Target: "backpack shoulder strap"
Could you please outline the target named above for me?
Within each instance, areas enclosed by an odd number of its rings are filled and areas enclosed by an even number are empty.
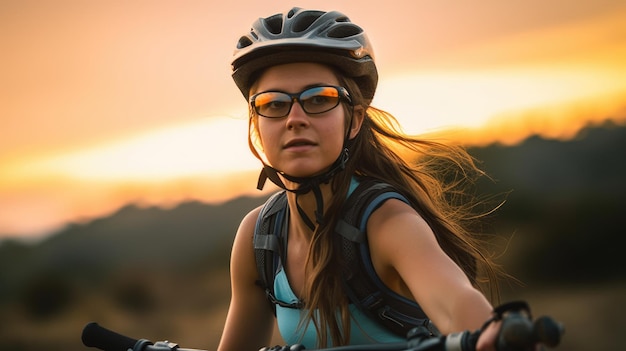
[[[417,326],[426,326],[436,335],[436,330],[417,303],[394,292],[383,283],[376,273],[371,261],[366,232],[367,221],[370,215],[386,201],[390,199],[397,199],[409,203],[408,199],[400,193],[391,185],[374,179],[364,178],[359,184],[346,201],[341,218],[338,223],[335,231],[341,235],[341,245],[345,261],[343,266],[344,286],[351,302],[363,312],[397,335],[406,337],[408,331]]]
[[[256,264],[259,279],[256,283],[265,290],[267,297],[271,303],[274,298],[273,290],[275,273],[280,255],[280,240],[282,228],[287,202],[286,193],[282,191],[274,194],[266,201],[261,210],[257,219],[254,231],[253,240]],[[272,302],[272,307],[275,313],[275,304]]]

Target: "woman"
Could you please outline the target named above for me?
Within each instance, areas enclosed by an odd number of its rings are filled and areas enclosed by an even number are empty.
[[[342,287],[341,251],[333,246],[334,228],[353,183],[372,178],[389,183],[408,200],[389,199],[373,212],[367,223],[367,240],[372,264],[380,280],[395,293],[417,303],[442,334],[478,329],[491,317],[492,306],[478,288],[485,274],[495,290],[495,267],[479,250],[478,242],[467,229],[468,220],[475,215],[465,210],[473,204],[460,204],[458,199],[464,197],[458,186],[474,173],[479,174],[470,157],[461,149],[408,137],[398,132],[392,116],[371,106],[378,78],[372,49],[364,31],[341,13],[293,9],[288,12],[257,20],[249,33],[239,40],[233,61],[233,78],[250,105],[249,143],[252,151],[264,164],[259,184],[261,189],[266,178],[286,190],[288,215],[285,224],[285,251],[275,277],[283,294],[292,295],[302,303],[294,321],[292,312],[277,308],[276,317],[286,344],[300,343],[310,348],[340,345],[404,340],[353,308]],[[275,316],[263,289],[259,288],[253,243],[255,224],[262,209],[256,208],[241,221],[234,243],[231,260],[232,301],[218,351],[255,350],[271,342]],[[496,323],[492,323],[481,337],[478,349],[492,349]]]

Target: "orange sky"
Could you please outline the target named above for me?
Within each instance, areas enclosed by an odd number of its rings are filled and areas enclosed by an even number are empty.
[[[110,213],[128,202],[171,206],[187,198],[213,202],[242,194],[254,194],[257,163],[246,149],[245,103],[229,77],[229,62],[234,43],[254,18],[288,10],[292,1],[273,1],[269,4],[249,1],[227,2],[215,7],[208,1],[139,1],[26,0],[0,2],[0,167],[0,235],[37,235],[60,228],[68,221],[85,220]],[[626,119],[626,5],[617,1],[567,0],[511,2],[484,0],[475,2],[443,1],[401,1],[369,2],[347,0],[330,2],[301,0],[298,6],[331,9],[327,3],[344,12],[365,28],[375,47],[381,80],[374,104],[395,114],[408,133],[420,133],[463,128],[463,132],[449,133],[451,138],[462,136],[464,142],[476,144],[495,141],[514,143],[533,133],[567,139],[588,121],[613,118],[622,124]]]

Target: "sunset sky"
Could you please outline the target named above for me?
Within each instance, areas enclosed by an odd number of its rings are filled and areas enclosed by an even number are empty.
[[[216,6],[214,1],[28,0],[0,0],[0,229],[0,236],[38,236],[60,229],[69,222],[83,221],[110,214],[125,204],[172,206],[184,200],[221,201],[243,194],[257,194],[255,176],[260,164],[248,152],[246,141],[246,104],[230,77],[230,60],[236,40],[247,30],[254,19],[289,10],[292,6],[341,11],[366,30],[374,46],[381,78],[374,105],[393,113],[410,134],[450,131],[448,137],[467,144],[515,143],[534,133],[555,138],[569,138],[585,124],[609,119],[626,124],[626,2],[614,0],[503,1],[499,0],[454,1],[450,0],[322,1],[225,1]]]

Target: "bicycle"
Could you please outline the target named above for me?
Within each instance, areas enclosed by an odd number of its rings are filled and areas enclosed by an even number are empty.
[[[527,305],[523,302],[513,302],[494,309],[496,316],[493,320],[502,319],[502,325],[497,340],[497,350],[502,351],[520,351],[533,350],[535,344],[541,344],[551,348],[558,346],[564,330],[562,325],[550,317],[546,316],[539,317],[533,322]],[[413,329],[408,333],[406,342],[340,346],[308,351],[474,351],[481,330],[467,331],[434,337],[426,327],[418,327]],[[154,343],[146,339],[134,339],[103,327],[93,321],[84,327],[82,334],[83,345],[106,351],[207,351],[199,349],[180,348],[178,344],[167,341],[158,341]],[[305,346],[298,344],[288,346],[263,347],[260,351],[305,351]]]

